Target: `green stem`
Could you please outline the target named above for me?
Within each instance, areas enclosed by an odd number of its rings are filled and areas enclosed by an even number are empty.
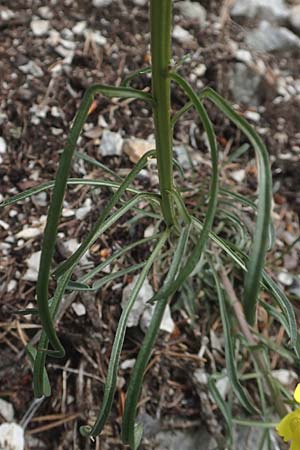
[[[171,51],[171,29],[172,7],[172,0],[151,0],[150,5],[151,45],[152,69],[152,95],[154,99],[154,117],[155,135],[157,156],[158,172],[162,201],[162,211],[167,226],[173,225],[175,221],[172,199],[168,193],[173,190],[172,144],[172,131],[170,121],[170,80],[168,76]]]

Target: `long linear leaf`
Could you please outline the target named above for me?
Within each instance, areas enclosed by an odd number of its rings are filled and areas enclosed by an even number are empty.
[[[232,224],[237,232],[239,233],[240,237],[239,243],[239,247],[242,248],[244,247],[248,239],[247,230],[242,220],[237,215],[232,212],[225,209],[219,208],[218,209],[218,217],[219,217],[226,220]]]
[[[232,441],[232,433],[233,429],[232,424],[232,415],[230,410],[228,406],[221,396],[219,391],[216,385],[216,377],[217,376],[213,375],[209,377],[208,382],[208,389],[220,410],[225,420],[228,432],[230,436],[230,440]]]
[[[119,176],[116,172],[112,170],[104,164],[97,160],[82,152],[75,151],[73,156],[86,162],[92,165],[101,169],[109,174],[114,178],[120,182],[122,182],[123,178]]]
[[[244,205],[247,206],[251,207],[256,213],[257,209],[257,205],[247,197],[235,192],[228,190],[229,189],[220,188],[220,193],[225,194],[225,195],[237,200],[238,201]],[[272,221],[270,221],[268,229],[268,240],[267,251],[269,251],[274,247],[276,239],[276,237],[274,225]],[[223,203],[222,197],[219,201],[219,203]],[[232,202],[228,204],[232,205]]]
[[[276,301],[278,305],[282,311],[285,315],[289,324],[289,328],[286,330],[289,336],[291,341],[291,345],[294,349],[299,359],[300,357],[300,347],[299,336],[297,332],[297,326],[294,309],[292,305],[284,293],[276,283],[272,279],[266,272],[263,272],[263,285]]]
[[[300,357],[300,343],[297,331],[297,325],[294,311],[290,302],[284,293],[276,284],[264,270],[262,276],[261,284],[276,302],[280,308],[284,315],[288,324],[286,331],[291,340],[291,344],[297,356]],[[233,247],[233,245],[217,235],[213,232],[209,232],[210,239],[218,245],[243,271],[247,272],[247,256],[239,249]],[[202,230],[203,224],[197,219],[193,217],[192,221],[195,226]]]
[[[251,208],[255,211],[257,211],[257,207],[255,203],[247,197],[236,192],[235,192],[223,187],[220,187],[220,191],[219,189],[220,194],[223,194],[230,197],[246,206],[252,207]]]
[[[276,302],[279,307],[280,307],[288,322],[289,326],[286,331],[289,336],[291,340],[291,345],[299,358],[300,356],[300,345],[299,336],[297,332],[297,327],[294,309],[293,309],[292,305],[284,293],[280,288],[263,269],[262,276],[261,285],[271,296]],[[233,244],[228,242],[228,246],[231,250],[231,251],[238,255],[243,262],[243,265],[246,266],[244,270],[247,271],[247,264],[249,257],[243,251],[238,248]]]
[[[152,67],[151,66],[147,66],[147,67],[139,69],[135,71],[128,74],[122,81],[122,86],[129,87],[131,81],[135,78],[141,75],[151,73],[152,69]]]
[[[67,287],[67,290],[78,291],[84,291],[95,292],[99,290],[103,286],[108,283],[113,281],[118,278],[138,270],[144,266],[146,262],[140,262],[142,263],[135,264],[128,267],[115,272],[113,272],[103,277],[99,280],[95,282],[91,287],[82,283],[70,281]]]
[[[123,443],[130,445],[132,450],[136,450],[142,437],[142,428],[140,424],[136,425],[135,422],[137,405],[143,380],[144,373],[152,352],[153,347],[159,331],[160,326],[168,301],[168,297],[166,296],[160,299],[156,304],[155,310],[139,353],[131,376],[127,393],[123,417],[122,434]],[[184,256],[190,233],[191,226],[187,225],[183,230],[178,242],[165,283],[168,284],[174,280],[184,263]]]
[[[169,236],[170,231],[166,230],[162,235],[160,239],[145,265],[133,289],[127,304],[122,313],[119,321],[109,363],[108,372],[104,390],[104,396],[101,408],[96,421],[93,427],[87,426],[80,427],[80,432],[85,436],[96,436],[101,432],[110,413],[116,388],[117,378],[117,371],[119,363],[120,355],[124,340],[128,318],[131,310],[143,284],[153,263],[160,253],[165,243]]]
[[[98,221],[95,223],[99,226],[93,228],[86,238],[80,246],[68,260],[57,268],[53,273],[54,276],[59,277],[71,268],[72,269],[77,263],[87,250],[95,241],[98,237],[108,229],[120,218],[129,211],[130,211],[132,207],[142,200],[152,198],[159,200],[159,196],[156,194],[138,194],[130,200],[125,203],[124,206],[119,209],[114,213],[105,221]]]
[[[155,150],[151,150],[142,156],[138,162],[122,183],[109,201],[104,208],[102,212],[91,230],[88,235],[80,246],[76,251],[67,261],[62,264],[55,270],[54,275],[58,277],[71,267],[74,267],[75,265],[94,241],[99,236],[101,227],[104,221],[111,211],[121,198],[123,194],[135,178],[136,176],[143,168],[147,163],[148,159],[155,155]],[[150,194],[144,194],[146,195],[150,198]]]
[[[140,239],[129,244],[113,253],[113,254],[86,274],[81,277],[77,281],[80,283],[85,283],[94,277],[98,273],[111,264],[116,260],[136,247],[150,242],[157,239],[161,236],[161,233],[155,235]]]
[[[232,333],[229,319],[224,296],[223,291],[220,284],[219,278],[216,272],[212,263],[210,261],[210,266],[215,282],[219,304],[219,309],[223,327],[224,338],[225,342],[224,344],[226,365],[228,376],[232,386],[232,388],[241,405],[250,413],[257,413],[256,408],[252,405],[243,388],[239,380],[235,363],[234,348],[232,338]]]
[[[14,204],[19,201],[21,201],[27,198],[46,190],[54,187],[56,181],[50,181],[38,185],[26,190],[7,199],[0,203],[0,208]],[[120,187],[120,183],[118,183],[107,180],[88,179],[82,178],[68,178],[67,185],[84,185],[93,186],[106,187],[114,189],[118,189]],[[127,187],[126,191],[137,194],[142,192],[131,187]]]
[[[60,216],[69,173],[76,144],[84,124],[89,113],[90,107],[96,94],[100,93],[109,97],[128,98],[140,99],[148,102],[153,105],[154,101],[151,95],[131,88],[122,87],[118,88],[97,84],[87,89],[84,95],[78,112],[75,117],[74,122],[69,134],[65,148],[61,156],[54,187],[51,203],[49,208],[42,247],[37,284],[37,302],[40,318],[44,329],[55,352],[57,357],[63,357],[65,353],[64,349],[59,340],[55,330],[48,305],[48,291],[51,266],[55,245],[58,226]]]
[[[38,391],[38,395],[35,396],[38,397],[42,397],[43,395],[48,398],[51,394],[51,388],[47,372],[45,367],[43,367],[43,372],[42,389]],[[28,356],[32,366],[32,367],[34,371],[34,366],[38,351],[31,344],[27,344],[26,348],[25,348],[27,356]]]
[[[45,331],[43,330],[38,346],[36,354],[34,359],[33,372],[33,379],[34,395],[38,398],[42,396],[50,396],[51,392],[50,384],[49,388],[44,376],[47,375],[45,366],[47,354],[47,350],[49,341]],[[71,275],[71,272],[67,272],[59,281],[56,288],[54,295],[51,301],[49,301],[49,308],[51,316],[52,321],[54,322],[58,309],[60,302],[65,291],[66,287]]]
[[[258,195],[258,207],[257,220],[252,247],[248,264],[248,270],[245,278],[244,301],[244,305],[246,317],[249,323],[253,325],[255,321],[257,300],[260,284],[268,243],[268,236],[271,213],[272,193],[272,181],[271,172],[268,154],[264,144],[257,133],[246,120],[233,110],[230,104],[211,88],[205,88],[199,94],[199,99],[203,99],[207,98],[213,102],[247,137],[253,146],[255,150],[258,162],[258,178],[259,182]],[[186,111],[191,107],[192,103],[186,105],[176,116],[176,120]]]
[[[199,95],[200,99],[208,98],[239,128],[244,132],[255,149],[258,160],[259,177],[259,199],[256,229],[249,261],[249,268],[245,280],[245,291],[244,295],[245,311],[249,323],[253,324],[255,319],[256,309],[256,304],[260,283],[259,284],[264,264],[265,254],[267,250],[268,240],[268,232],[270,220],[272,193],[271,173],[268,155],[266,148],[258,135],[248,122],[233,110],[230,104],[214,91],[210,88],[204,88]],[[176,115],[175,121],[192,106],[192,102],[185,105]]]

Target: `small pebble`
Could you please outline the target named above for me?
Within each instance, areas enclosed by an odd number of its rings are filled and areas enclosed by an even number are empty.
[[[92,202],[90,198],[87,198],[84,203],[84,205],[80,208],[76,210],[75,215],[77,219],[82,220],[88,215],[92,208]]]
[[[120,364],[120,368],[123,370],[129,369],[133,368],[136,361],[136,359],[134,358],[130,359],[124,361]]]
[[[293,276],[291,274],[284,272],[280,272],[278,275],[278,279],[283,285],[287,286],[291,286],[293,283]]]
[[[4,9],[0,11],[0,15],[1,19],[6,21],[9,20],[15,16],[15,13],[11,10],[7,8],[8,9]]]
[[[29,227],[30,228],[25,228],[16,234],[17,239],[24,239],[26,240],[34,238],[40,235],[42,231],[42,230],[37,228]]]
[[[93,6],[101,8],[102,7],[109,6],[112,2],[112,0],[93,0],[92,2]]]
[[[104,46],[107,42],[107,40],[99,31],[85,30],[83,33],[86,39],[89,39],[97,44],[101,46]]]
[[[41,254],[41,250],[37,252],[33,253],[26,261],[28,268],[26,272],[23,277],[24,280],[31,281],[37,281],[40,260]],[[19,240],[18,243],[20,242]]]
[[[137,138],[133,138],[125,140],[123,148],[124,153],[127,154],[131,162],[136,163],[137,163],[142,156],[148,151],[155,148],[155,144],[154,142],[150,142],[146,140]]]
[[[0,415],[8,422],[12,422],[14,418],[14,409],[12,404],[0,398]]]
[[[49,21],[45,20],[35,19],[31,21],[30,26],[32,31],[35,36],[42,36],[48,33],[49,27]]]
[[[85,30],[86,30],[87,26],[87,22],[85,21],[80,21],[72,28],[72,32],[76,35],[82,35]]]
[[[201,26],[205,25],[206,19],[206,11],[204,7],[200,4],[196,2],[192,2],[188,0],[189,1],[181,1],[175,4],[180,10],[181,14],[186,18],[192,20],[196,22]]]
[[[102,136],[100,147],[100,152],[102,156],[121,156],[122,152],[123,142],[123,140],[120,134],[115,132],[112,132],[108,130],[104,130]]]
[[[245,178],[246,173],[244,169],[242,169],[230,173],[230,177],[234,180],[239,183],[243,181]]]
[[[1,226],[4,230],[8,230],[10,226],[9,225],[9,224],[2,220],[0,220],[0,228]]]
[[[11,279],[8,284],[7,287],[7,292],[9,293],[15,291],[17,286],[17,281],[13,279]]]
[[[276,370],[272,370],[272,376],[277,380],[284,386],[288,386],[287,387],[294,383],[298,378],[297,374],[294,371],[285,369],[280,369]]]
[[[53,18],[53,14],[49,7],[47,6],[41,6],[43,7],[39,7],[38,10],[39,15],[44,19],[49,19]]]
[[[180,26],[179,25],[175,25],[172,35],[177,41],[181,43],[185,43],[189,42],[193,40],[193,36],[186,30]]]
[[[32,197],[32,199],[35,205],[40,206],[42,207],[47,206],[47,193],[45,192],[40,192]]]
[[[15,423],[4,423],[0,425],[0,448],[4,450],[24,450],[24,431],[22,427]]]
[[[250,120],[254,122],[259,122],[260,120],[260,114],[258,112],[252,111],[246,111],[245,113],[245,117]]]
[[[7,147],[6,143],[3,137],[0,137],[0,154],[2,154],[6,153]]]
[[[19,68],[22,72],[26,74],[30,74],[34,76],[35,77],[42,77],[44,74],[43,70],[33,61],[29,61],[28,63],[23,65],[19,66]]]
[[[72,303],[72,308],[77,316],[80,317],[85,315],[86,314],[86,310],[85,306],[82,303],[78,302],[74,302],[76,303]]]

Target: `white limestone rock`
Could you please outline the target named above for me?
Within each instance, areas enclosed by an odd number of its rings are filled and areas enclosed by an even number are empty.
[[[7,450],[24,450],[24,433],[23,428],[15,423],[3,423],[0,427],[0,449]]]
[[[39,37],[48,34],[49,28],[50,25],[48,20],[34,19],[33,19],[30,24],[31,29],[34,35],[35,36]]]
[[[233,4],[233,6],[230,13],[232,17],[237,18],[241,17],[242,18],[254,19],[255,18],[271,20],[274,19],[286,19],[288,16],[288,8],[286,4],[283,0],[236,0]]]
[[[123,142],[123,140],[120,134],[115,132],[112,132],[108,130],[104,130],[102,136],[100,147],[100,151],[101,155],[105,157],[108,156],[121,156],[122,152]]]
[[[262,21],[257,28],[247,33],[246,39],[246,43],[257,51],[264,52],[274,52],[294,50],[300,49],[300,38],[290,30],[284,27],[280,27],[272,25],[266,21]]]
[[[201,26],[204,26],[206,21],[206,12],[205,8],[199,3],[193,2],[189,1],[181,1],[177,3],[176,2],[176,7],[180,9],[181,14],[186,18],[192,20],[196,22]]]

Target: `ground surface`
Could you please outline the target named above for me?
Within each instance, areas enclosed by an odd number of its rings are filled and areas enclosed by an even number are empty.
[[[88,1],[71,2],[59,0],[51,2],[17,0],[6,7],[1,5],[0,71],[1,89],[0,131],[7,148],[0,155],[1,200],[54,177],[59,155],[58,151],[63,148],[70,125],[86,87],[95,81],[119,86],[123,74],[149,64],[148,8],[134,5],[130,0],[114,2],[108,7],[96,8]],[[127,274],[113,291],[111,285],[100,291],[92,301],[86,296],[78,295],[74,301],[84,306],[86,312],[80,317],[73,308],[65,306],[58,330],[66,349],[66,358],[62,361],[50,361],[49,372],[53,389],[53,396],[43,402],[27,428],[27,449],[89,449],[96,445],[79,437],[78,425],[93,419],[101,398],[103,384],[120,309],[122,290],[133,278]],[[13,404],[17,422],[21,419],[33,400],[31,370],[24,353],[24,345],[35,336],[39,326],[33,318],[27,319],[14,315],[14,311],[34,303],[35,282],[26,277],[28,258],[41,248],[41,232],[25,238],[22,232],[27,225],[41,231],[47,209],[48,193],[0,211],[1,273],[0,396]],[[212,432],[218,422],[222,424],[219,413],[210,399],[203,397],[193,375],[198,368],[212,369],[198,354],[205,337],[211,338],[210,329],[220,332],[218,316],[212,307],[207,321],[207,308],[202,302],[192,327],[186,313],[174,310],[173,317],[176,325],[172,334],[161,334],[151,361],[151,374],[145,378],[140,411],[149,422],[151,416],[149,436],[163,429],[187,429],[206,425]],[[266,142],[270,151],[275,182],[274,195],[274,216],[280,253],[299,235],[299,154],[299,99],[294,96],[278,104],[273,103],[278,78],[287,73],[294,80],[299,73],[300,63],[290,53],[278,56],[258,54],[251,48],[254,60],[263,59],[268,70],[262,78],[264,86],[259,108],[242,105],[240,110],[243,114],[258,113],[255,124]],[[207,9],[208,26],[202,28],[195,22],[175,14],[175,22],[189,31],[194,39],[183,44],[174,39],[173,54],[177,61],[187,53],[193,54],[191,64],[184,65],[182,71],[196,87],[211,86],[233,101],[230,78],[236,59],[233,43],[243,48],[243,29],[234,27],[224,13],[220,19],[220,5],[216,2],[202,2]],[[154,131],[149,109],[138,102],[125,104],[99,97],[96,101],[79,147],[83,151],[124,174],[132,165],[127,155],[103,157],[99,149],[103,129],[107,128],[123,136],[147,139]],[[67,256],[71,246],[83,237],[97,215],[109,192],[94,192],[82,187],[69,192],[65,206],[66,213],[60,226],[60,241],[57,246],[56,263]],[[92,248],[89,255],[90,265],[95,265],[108,256],[115,247],[124,245],[137,236],[142,237],[150,220],[143,220],[128,226],[126,217]],[[122,367],[112,417],[101,438],[96,443],[97,449],[123,449],[119,439],[120,421],[129,369]],[[208,160],[202,133],[194,125],[194,116],[190,113],[175,130],[175,138],[201,154],[202,161]],[[211,116],[216,126],[221,154],[225,155],[245,141],[212,107]],[[242,190],[254,193],[256,187],[254,162],[251,155],[225,169],[224,176],[240,171],[241,181],[233,177],[229,182],[233,186],[244,183]],[[292,275],[297,273],[299,251],[297,247],[283,259],[279,254],[272,255],[273,260],[280,256],[270,268],[275,274],[282,273],[284,264]],[[143,336],[138,327],[127,332],[122,361],[128,361],[135,357]],[[73,166],[73,177],[90,176],[101,178],[102,171],[78,162]],[[31,24],[34,15],[49,22],[49,30],[40,37],[34,34]],[[82,220],[74,214],[75,209],[83,205],[86,195],[92,199],[93,205]],[[145,245],[124,261],[127,265],[142,261],[148,249]],[[175,90],[172,101],[175,109],[183,106],[184,97]],[[197,165],[196,178],[198,182],[207,174],[206,164]],[[134,86],[149,87],[149,77],[143,76]],[[154,176],[142,181],[144,185],[155,184]],[[281,368],[280,361],[274,357],[272,369]],[[147,441],[142,449],[159,448]],[[220,371],[224,360],[223,354],[217,364]],[[151,281],[158,283],[155,271]],[[69,241],[69,247],[64,246],[63,241]],[[86,29],[93,30],[84,36]]]

